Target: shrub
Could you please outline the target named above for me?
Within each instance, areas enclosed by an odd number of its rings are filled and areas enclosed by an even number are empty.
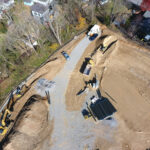
[[[51,51],[52,50],[55,50],[59,47],[58,43],[52,43],[50,46]]]
[[[6,33],[7,31],[7,27],[5,23],[1,22],[0,23],[0,33]]]
[[[77,30],[79,30],[83,29],[86,25],[86,19],[85,18],[80,15],[82,14],[79,14],[78,21],[78,25],[76,27]]]

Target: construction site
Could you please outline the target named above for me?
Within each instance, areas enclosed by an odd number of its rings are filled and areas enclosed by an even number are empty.
[[[105,26],[101,24],[96,24],[87,33],[83,33],[77,36],[53,55],[38,69],[15,89],[9,95],[4,103],[1,107],[0,144],[0,149],[5,150],[79,150],[146,150],[150,149],[150,119],[149,115],[150,101],[150,51],[134,42],[125,38],[119,33],[113,32]]]

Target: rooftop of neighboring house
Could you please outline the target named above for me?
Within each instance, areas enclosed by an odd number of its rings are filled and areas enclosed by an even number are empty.
[[[12,0],[0,0],[0,3],[7,3]]]
[[[35,3],[32,7],[31,5],[31,10],[35,12],[37,12],[41,14],[42,14],[49,8],[41,4],[37,3]]]
[[[142,2],[142,0],[129,0],[127,1],[131,2],[136,5],[140,6]]]
[[[146,18],[150,18],[150,11],[146,11],[144,14],[145,19]]]

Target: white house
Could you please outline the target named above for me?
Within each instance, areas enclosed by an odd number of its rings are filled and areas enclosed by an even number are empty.
[[[14,3],[14,0],[0,0],[0,10],[6,10],[10,8]]]
[[[130,2],[136,5],[140,6],[142,2],[142,0],[127,0]]]
[[[31,6],[31,12],[34,17],[41,18],[46,16],[49,12],[49,6],[46,6],[39,3],[35,3],[35,4]]]

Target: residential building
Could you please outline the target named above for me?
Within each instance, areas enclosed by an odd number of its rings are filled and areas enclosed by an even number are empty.
[[[49,6],[45,6],[41,4],[37,3],[35,3],[35,4],[31,6],[31,12],[34,18],[43,22],[46,21],[46,17],[47,18],[51,15],[52,11]]]
[[[14,0],[0,0],[0,10],[6,10],[10,8],[14,3]]]
[[[142,2],[142,0],[127,0],[130,2],[136,5],[140,6]]]

